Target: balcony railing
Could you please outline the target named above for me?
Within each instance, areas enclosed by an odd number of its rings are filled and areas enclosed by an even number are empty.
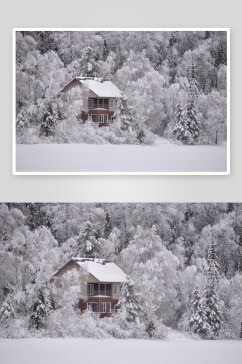
[[[89,109],[93,109],[91,110],[99,108],[101,109],[105,109],[107,110],[109,109],[109,105],[108,104],[98,103],[100,104],[94,103],[92,108],[89,104]]]
[[[109,290],[104,291],[106,290],[100,290],[100,295],[103,296],[110,296],[111,297],[112,296],[112,292]]]

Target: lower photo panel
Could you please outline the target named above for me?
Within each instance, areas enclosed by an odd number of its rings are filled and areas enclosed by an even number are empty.
[[[71,356],[76,364],[80,359],[88,362],[92,349],[98,352],[98,362],[102,364],[109,358],[115,358],[117,363],[122,363],[133,357],[132,363],[147,363],[148,358],[154,363],[196,363],[198,359],[209,364],[235,362],[241,357],[242,317],[242,203],[191,203],[0,203],[0,363],[17,363],[16,358],[21,358],[21,363],[32,363],[38,354],[37,363],[44,363],[50,356],[52,363],[66,362]]]

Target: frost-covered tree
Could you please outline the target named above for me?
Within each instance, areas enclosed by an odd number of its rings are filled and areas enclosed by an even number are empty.
[[[17,317],[16,316],[14,305],[14,298],[12,294],[9,294],[3,304],[0,311],[0,320],[2,324],[3,324],[5,328],[9,328],[11,320]]]
[[[188,125],[185,118],[184,112],[181,105],[180,100],[179,103],[177,105],[177,113],[175,117],[175,125],[173,130],[173,134],[175,137],[177,139],[185,143],[186,143],[191,140],[191,135],[189,130]]]
[[[192,62],[191,66],[189,70],[189,74],[188,79],[189,83],[188,94],[188,98],[186,108],[186,116],[188,129],[193,139],[193,142],[197,143],[200,133],[200,125],[199,114],[196,105],[199,92],[197,79],[195,71],[195,64]]]
[[[132,105],[134,108],[135,117],[139,125],[147,121],[151,113],[159,113],[162,108],[162,103],[163,87],[165,83],[165,79],[159,72],[155,70],[146,54],[145,50],[138,52],[130,51],[129,56],[122,68],[117,73],[117,83],[120,88],[132,101]]]
[[[53,102],[48,104],[45,112],[43,118],[40,130],[40,135],[43,135],[47,137],[52,136],[54,135],[57,124],[60,119],[59,118],[58,111],[58,107],[56,102]]]
[[[31,314],[30,320],[31,326],[37,329],[46,328],[47,319],[50,314],[51,304],[49,297],[46,297],[43,290],[39,290],[37,294],[37,298],[33,306],[33,310]]]
[[[81,257],[85,257],[92,258],[99,257],[100,251],[100,243],[95,237],[95,232],[92,225],[90,221],[87,221],[85,224],[83,229],[80,233],[77,239],[77,256]]]
[[[132,107],[130,104],[128,97],[122,92],[120,97],[119,97],[114,115],[115,121],[120,121],[122,130],[131,130],[136,127],[135,126],[134,112]]]
[[[218,337],[219,334],[221,329],[221,324],[222,314],[220,305],[220,301],[217,293],[215,289],[215,287],[209,287],[206,293],[205,303],[206,307],[206,311],[207,321],[211,329],[211,333],[214,338]]]
[[[191,312],[192,314],[190,318],[189,325],[194,333],[197,334],[202,335],[200,336],[205,337],[209,329],[209,326],[207,322],[206,310],[204,306],[204,303],[199,291],[198,286],[193,293],[194,297],[191,308]]]
[[[187,104],[186,113],[187,111],[187,121],[188,129],[192,137],[194,142],[197,144],[200,133],[200,122],[197,108],[194,100],[189,100]]]
[[[209,266],[208,273],[208,285],[206,291],[205,304],[206,310],[207,322],[211,329],[211,333],[212,337],[216,338],[219,334],[221,327],[221,319],[222,315],[221,311],[220,302],[217,292],[218,284],[220,277],[219,272],[220,268],[217,262],[217,258],[215,250],[215,245],[212,239],[209,247],[208,256],[208,262]]]
[[[79,67],[80,75],[90,77],[97,77],[99,74],[99,68],[98,64],[95,59],[95,55],[92,48],[90,46],[86,48],[82,57],[79,61]]]
[[[118,306],[123,307],[125,308],[127,315],[127,320],[130,322],[140,322],[143,313],[142,310],[141,297],[138,291],[136,283],[132,280],[130,276],[127,276],[127,280],[126,281],[122,283],[121,295],[118,302]]]
[[[16,130],[18,135],[18,133],[22,134],[25,130],[25,129],[29,127],[28,117],[28,113],[27,108],[28,107],[24,106],[19,113],[16,120]]]
[[[208,283],[210,287],[216,287],[220,278],[220,271],[221,269],[217,261],[217,257],[215,249],[215,244],[213,238],[212,239],[209,246],[208,253],[208,257],[207,259],[209,267],[208,272]]]

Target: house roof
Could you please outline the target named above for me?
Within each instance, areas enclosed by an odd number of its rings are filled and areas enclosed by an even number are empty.
[[[96,258],[73,258],[71,259],[77,263],[77,264],[81,266],[85,264],[86,265],[89,272],[90,273],[97,279],[101,282],[124,282],[126,279],[126,274],[114,263],[107,260]]]
[[[99,78],[92,79],[82,78],[76,78],[80,80],[80,82],[84,84],[99,97],[117,97],[117,98],[121,96],[121,92],[118,88],[118,87],[114,85],[111,81],[104,80]]]
[[[81,83],[85,85],[93,92],[99,97],[113,97],[117,98],[121,96],[121,91],[110,81],[105,80],[101,78],[81,77],[75,77],[75,78],[62,88],[59,92],[63,91],[65,87],[75,79],[76,79]]]

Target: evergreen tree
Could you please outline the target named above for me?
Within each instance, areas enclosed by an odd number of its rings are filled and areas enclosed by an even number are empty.
[[[195,104],[194,100],[190,100],[187,105],[187,121],[188,129],[195,143],[198,142],[199,135],[200,133],[200,123],[198,115],[198,111]]]
[[[199,92],[197,79],[195,71],[195,64],[192,62],[189,72],[188,81],[189,79],[188,98],[186,107],[187,119],[187,123],[188,129],[191,135],[194,142],[198,142],[199,135],[200,131],[200,122],[196,105]]]
[[[208,254],[208,263],[209,267],[208,272],[208,283],[207,287],[205,303],[206,309],[207,322],[210,326],[212,335],[215,339],[219,334],[221,326],[221,310],[219,302],[219,298],[216,291],[220,277],[219,270],[220,272],[220,267],[217,262],[217,258],[215,250],[215,245],[212,239],[209,249]]]
[[[95,59],[95,55],[91,47],[90,46],[86,48],[84,53],[82,57],[79,61],[79,66],[80,74],[85,77],[97,77],[99,73],[99,66]]]
[[[189,141],[191,139],[191,135],[188,129],[188,126],[185,120],[184,114],[180,100],[177,105],[177,113],[175,119],[175,125],[173,130],[173,134],[176,138],[176,139],[180,140],[185,143]]]
[[[116,109],[114,115],[114,117],[116,120],[121,122],[121,129],[123,130],[127,130],[131,129],[134,124],[134,113],[132,108],[129,103],[128,97],[122,92],[120,97],[119,97]]]
[[[209,325],[211,329],[212,334],[212,338],[216,338],[219,334],[221,327],[221,317],[222,315],[218,296],[215,287],[210,286],[207,291],[206,298],[206,310],[207,322]]]
[[[59,118],[57,104],[56,102],[53,102],[48,104],[46,110],[44,114],[43,119],[40,130],[40,135],[42,134],[46,136],[46,137],[53,136],[55,131],[55,128],[59,120]]]
[[[106,216],[104,230],[104,238],[107,239],[108,239],[108,238],[110,234],[112,229],[111,225],[111,221],[109,211],[107,211],[106,214]]]
[[[31,315],[31,326],[37,329],[41,329],[45,327],[47,318],[49,316],[51,307],[50,300],[47,298],[45,299],[44,295],[42,290],[40,290],[37,295],[37,299],[34,304],[33,309],[33,311]]]
[[[216,254],[214,241],[212,240],[209,247],[208,252],[208,263],[209,267],[208,272],[208,285],[211,287],[216,287],[218,282],[220,278],[220,273],[221,269],[217,261],[217,256]]]
[[[12,319],[16,318],[16,316],[14,306],[14,299],[11,293],[7,295],[7,297],[2,306],[0,312],[0,320],[3,325],[5,328],[9,328]]]
[[[107,40],[105,38],[104,41],[103,48],[102,57],[103,61],[106,61],[109,53],[108,48]]]
[[[127,280],[122,284],[121,295],[118,302],[118,306],[123,307],[124,307],[127,313],[127,321],[132,322],[139,322],[142,312],[141,300],[140,295],[137,291],[137,287],[135,283],[130,277],[131,276],[127,276]]]
[[[207,332],[209,328],[207,321],[206,311],[203,304],[203,299],[202,299],[199,291],[197,287],[196,290],[193,292],[194,298],[191,309],[192,315],[189,322],[189,325],[194,333],[197,334],[202,335],[200,336],[205,337]]]
[[[99,257],[100,249],[100,245],[99,241],[95,238],[95,233],[92,224],[88,221],[87,221],[83,229],[80,233],[77,239],[77,256],[82,257],[90,258],[94,258]]]

